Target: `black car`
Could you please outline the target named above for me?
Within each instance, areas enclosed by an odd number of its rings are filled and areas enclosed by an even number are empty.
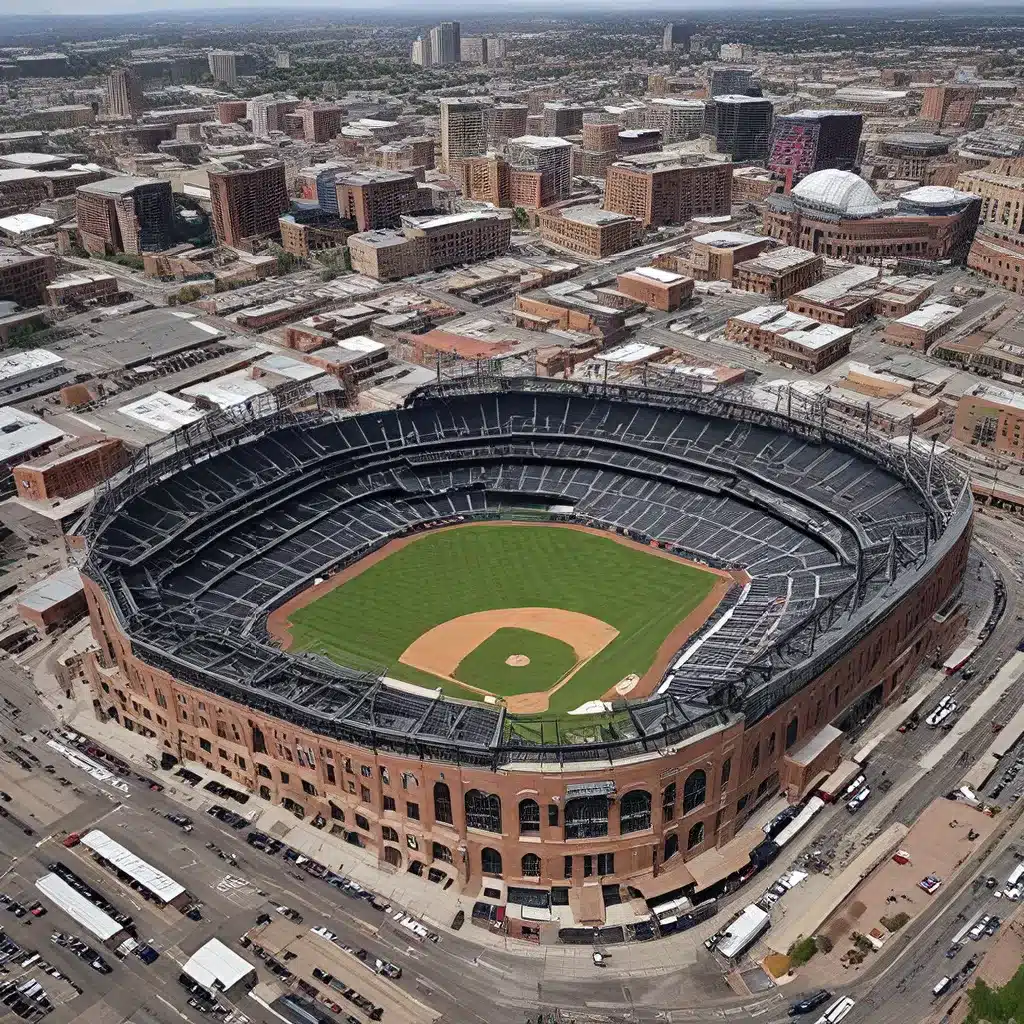
[[[820,990],[793,1004],[788,1011],[789,1016],[803,1015],[811,1012],[831,998],[832,994],[829,990]]]

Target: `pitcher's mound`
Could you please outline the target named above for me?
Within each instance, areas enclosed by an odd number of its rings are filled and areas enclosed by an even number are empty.
[[[519,654],[514,654],[505,659],[506,664],[512,667],[524,667],[530,664],[530,659],[528,656]]]

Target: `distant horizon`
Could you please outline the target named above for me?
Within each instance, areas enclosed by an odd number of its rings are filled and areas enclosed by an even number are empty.
[[[42,6],[32,0],[0,0],[0,20],[29,17],[35,21],[112,17],[157,16],[171,21],[200,15],[206,20],[215,19],[219,13],[236,13],[243,10],[280,11],[287,17],[293,18],[305,12],[321,14],[335,11],[341,21],[385,13],[390,16],[440,17],[444,15],[459,14],[496,18],[504,14],[544,13],[554,18],[567,14],[609,13],[621,10],[620,0],[567,0],[558,7],[559,14],[553,14],[550,3],[543,0],[512,0],[503,4],[500,14],[469,0],[456,0],[439,4],[437,0],[375,0],[372,6],[340,6],[336,0],[306,0],[299,6],[282,7],[280,0],[219,0],[216,8],[201,0],[180,0],[173,9],[166,6],[168,0],[112,0],[100,6],[85,8],[75,0],[62,0]],[[694,17],[703,14],[718,19],[736,14],[842,9],[844,13],[906,12],[940,8],[968,13],[990,13],[1001,10],[1021,10],[1017,4],[989,4],[982,0],[902,0],[896,3],[878,0],[741,0],[725,9],[712,7],[704,3],[681,3],[647,9],[635,15],[639,19]]]

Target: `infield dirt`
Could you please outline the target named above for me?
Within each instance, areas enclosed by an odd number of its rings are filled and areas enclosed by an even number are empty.
[[[459,617],[428,630],[408,648],[400,660],[413,667],[421,668],[447,679],[464,655],[477,646],[497,629],[505,627],[522,627],[545,633],[567,643],[580,654],[579,642],[588,652],[557,685],[562,686],[592,657],[618,635],[614,627],[593,617],[556,609],[496,609]],[[498,520],[491,523],[475,523],[466,525],[520,526],[530,528],[542,527],[588,533],[655,556],[693,567],[716,577],[709,594],[663,639],[652,663],[630,695],[631,699],[649,696],[659,683],[675,654],[709,617],[733,583],[744,585],[748,580],[747,573],[719,570],[603,530],[579,525],[530,521]],[[317,585],[298,594],[274,610],[267,618],[268,632],[286,649],[292,645],[291,617],[300,609],[307,607],[401,549],[427,535],[465,528],[463,524],[408,535],[392,541]],[[568,633],[526,624],[513,616],[524,611],[542,612],[549,622],[559,614],[576,619],[587,619],[612,635],[595,648],[597,633],[590,627],[580,630],[575,641]],[[510,696],[504,700],[510,711],[525,714],[545,711],[557,686],[545,691]],[[409,653],[433,634],[444,635],[456,650],[450,655],[441,655],[440,646],[431,641],[420,651],[432,648],[431,660],[442,656],[445,664],[432,666],[408,660]],[[614,686],[617,680],[611,680],[603,700],[615,699]],[[467,625],[467,636],[460,640],[456,626]],[[454,679],[468,689],[484,692]],[[438,667],[450,666],[446,672],[439,672]],[[559,625],[567,627],[567,620]]]

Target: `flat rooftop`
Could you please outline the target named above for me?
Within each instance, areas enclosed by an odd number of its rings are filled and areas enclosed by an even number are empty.
[[[517,145],[532,149],[557,149],[571,147],[572,143],[559,137],[525,135],[523,136],[508,140],[508,145]]]
[[[769,242],[770,238],[766,236],[760,236],[738,231],[721,230],[709,232],[696,236],[692,241],[717,248],[734,248],[760,242]]]
[[[960,316],[962,310],[958,307],[941,303],[931,303],[907,314],[893,322],[902,325],[927,330],[933,329],[951,321]]]
[[[634,268],[620,276],[638,278],[666,285],[672,285],[688,279],[683,275],[650,266]]]
[[[54,444],[64,436],[63,431],[38,417],[12,407],[0,407],[0,466],[14,460],[48,444]]]
[[[592,226],[603,226],[631,219],[629,215],[602,209],[596,206],[573,207],[560,211],[562,219]]]
[[[792,246],[784,246],[773,250],[764,252],[756,257],[739,263],[737,267],[753,272],[760,272],[772,274],[781,273],[821,260],[820,256],[812,252]]]
[[[127,194],[140,187],[155,185],[166,185],[170,188],[170,183],[159,179],[136,176],[124,175],[109,178],[79,186],[79,192],[107,196],[119,196]]]

